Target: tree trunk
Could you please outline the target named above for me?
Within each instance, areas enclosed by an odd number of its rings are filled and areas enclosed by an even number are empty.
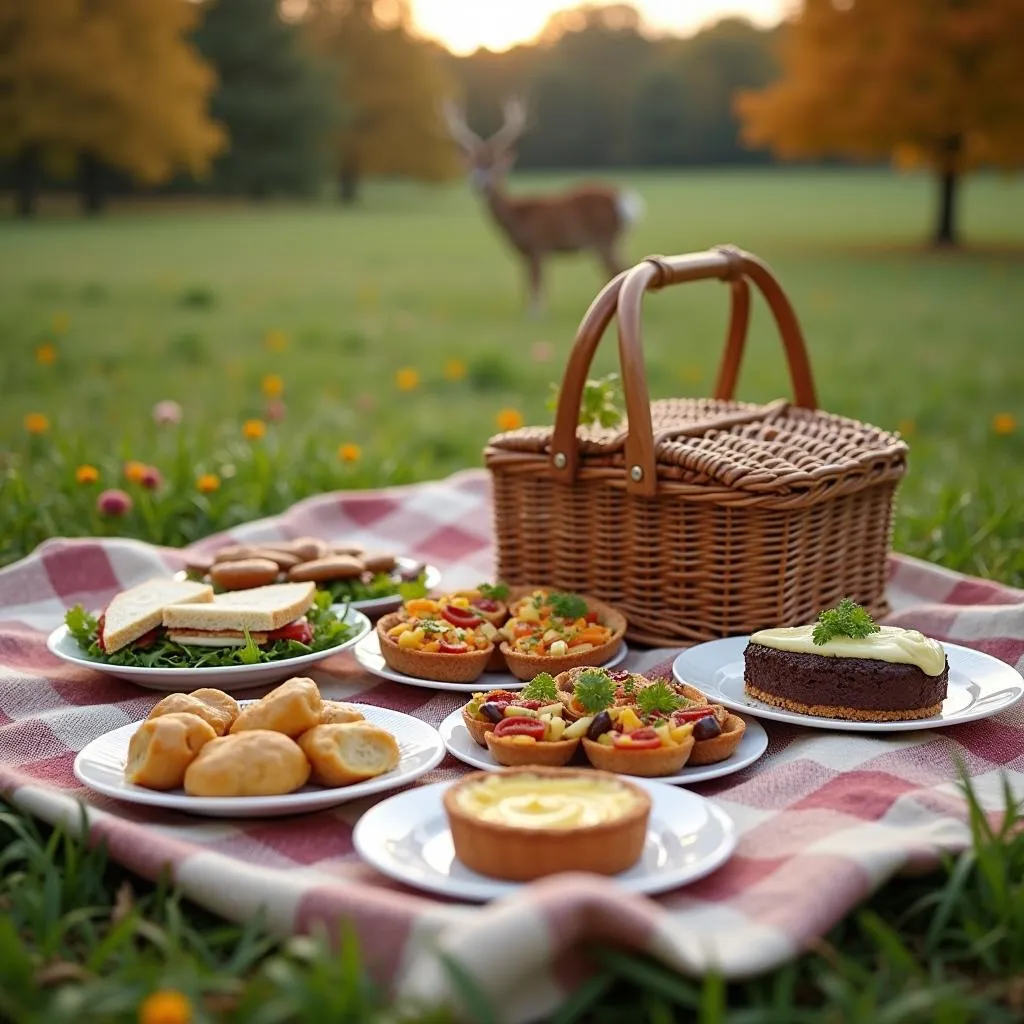
[[[85,152],[79,155],[78,179],[80,202],[83,213],[91,216],[99,214],[103,210],[106,198],[103,179],[102,166],[93,153]]]
[[[959,243],[957,220],[957,202],[960,179],[959,159],[962,141],[958,135],[947,140],[944,145],[939,170],[939,207],[934,242],[936,247],[956,247]]]
[[[17,156],[14,166],[14,181],[16,197],[16,212],[19,217],[28,218],[35,215],[37,207],[39,176],[39,154],[37,146],[26,146]]]
[[[341,201],[344,205],[352,205],[357,201],[358,197],[360,178],[357,164],[353,161],[348,161],[342,166],[339,178],[339,193]]]

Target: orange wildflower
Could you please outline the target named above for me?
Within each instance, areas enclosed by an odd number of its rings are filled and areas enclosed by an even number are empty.
[[[202,493],[206,494],[214,492],[220,488],[221,484],[220,478],[217,475],[210,473],[199,476],[196,482],[197,489]]]
[[[496,423],[499,430],[504,431],[509,431],[517,429],[523,426],[524,420],[522,414],[518,410],[510,408],[504,408],[499,411],[496,416]]]
[[[262,381],[262,390],[264,395],[268,398],[278,398],[284,393],[284,382],[280,375],[276,374],[267,374]]]
[[[154,992],[140,1004],[138,1012],[138,1024],[190,1024],[193,1018],[192,1005],[185,995],[175,990],[168,989]]]
[[[38,412],[27,413],[23,421],[25,430],[30,434],[39,435],[46,433],[50,428],[50,421],[46,415]]]
[[[452,381],[458,381],[464,379],[467,373],[467,367],[463,360],[456,358],[452,358],[447,361],[444,368],[444,375],[447,380]]]
[[[244,422],[242,430],[243,434],[246,439],[254,441],[263,438],[266,432],[266,424],[261,419],[249,419]]]
[[[54,345],[48,342],[39,345],[36,349],[35,354],[36,361],[40,364],[46,366],[52,365],[57,360],[57,351]]]
[[[81,485],[86,485],[96,483],[99,479],[99,470],[94,466],[87,464],[83,464],[76,469],[75,478],[77,483]]]
[[[124,467],[124,475],[127,480],[134,483],[141,483],[147,473],[148,468],[146,464],[138,461],[133,460],[126,463]]]
[[[398,370],[395,378],[396,386],[402,391],[413,391],[419,386],[420,380],[419,372],[413,368],[406,367]]]
[[[997,413],[992,420],[992,429],[997,435],[1004,436],[1010,435],[1016,430],[1017,424],[1016,418],[1012,413]]]
[[[355,463],[361,458],[361,449],[358,444],[350,443],[345,443],[340,445],[337,451],[338,459],[343,462]]]

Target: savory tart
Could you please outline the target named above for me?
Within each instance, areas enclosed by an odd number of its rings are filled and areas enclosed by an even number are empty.
[[[462,607],[467,607],[478,616],[489,622],[497,628],[503,625],[508,617],[508,608],[506,601],[509,595],[509,587],[501,583],[493,585],[481,582],[475,589],[458,591],[438,599],[445,604],[459,602]],[[465,601],[466,605],[461,605],[461,601]]]
[[[419,616],[404,609],[380,618],[376,627],[383,659],[390,668],[405,675],[431,680],[466,683],[475,681],[483,672],[494,649],[494,643],[484,634],[483,627],[456,626],[444,617]]]
[[[596,666],[581,666],[559,673],[555,678],[558,695],[565,706],[565,717],[572,721],[591,713],[581,704],[576,694],[576,683],[584,673],[590,677],[600,676],[612,681],[614,695],[611,706],[623,707],[636,705],[636,695],[642,689],[651,685],[652,681],[643,675],[625,670],[610,670]],[[596,711],[608,705],[602,704]]]
[[[793,712],[829,718],[865,721],[901,721],[937,715],[947,694],[949,666],[942,644],[917,631],[875,624],[865,609],[845,597],[837,607],[822,612],[817,623],[794,627],[761,630],[752,635],[744,652],[745,693],[761,701]]]
[[[580,595],[539,588],[534,588],[518,595],[509,606],[510,617],[501,628],[502,641],[500,648],[510,671],[519,679],[528,680],[542,672],[555,675],[577,666],[600,665],[614,657],[622,643],[627,625],[625,617],[604,603]]]
[[[643,852],[652,801],[646,790],[614,775],[590,770],[532,767],[472,773],[445,790],[443,801],[457,858],[470,869],[491,877],[513,881],[527,881],[567,871],[585,871],[612,876],[635,865]]]

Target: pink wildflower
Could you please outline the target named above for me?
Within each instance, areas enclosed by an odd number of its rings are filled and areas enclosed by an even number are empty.
[[[128,514],[132,508],[132,500],[129,494],[119,489],[104,490],[98,497],[96,506],[98,511],[101,515],[112,517],[121,517]]]

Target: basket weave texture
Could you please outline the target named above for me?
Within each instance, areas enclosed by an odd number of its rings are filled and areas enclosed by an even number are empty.
[[[661,646],[684,645],[772,626],[805,623],[846,595],[878,615],[886,611],[884,595],[895,491],[906,469],[906,446],[899,436],[857,421],[818,410],[806,349],[794,312],[771,272],[758,258],[729,246],[705,253],[648,259],[611,281],[595,299],[580,326],[562,383],[554,428],[527,427],[491,438],[484,455],[493,478],[498,577],[510,584],[537,582],[595,596],[615,606],[629,618],[629,639]],[[641,302],[645,291],[701,278],[717,278],[730,284],[732,309],[725,354],[713,398],[676,398],[651,402],[644,372],[641,339]],[[795,398],[759,405],[732,400],[749,321],[751,281],[764,293],[784,342]],[[611,320],[616,317],[627,418],[614,429],[577,426],[582,389],[597,345]]]

